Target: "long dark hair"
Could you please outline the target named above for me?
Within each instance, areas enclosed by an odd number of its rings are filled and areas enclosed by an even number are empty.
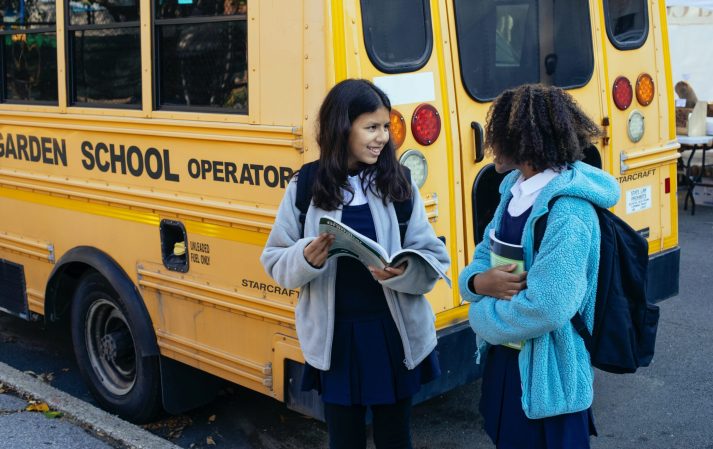
[[[361,79],[347,79],[337,84],[330,90],[322,104],[319,113],[319,125],[317,140],[320,150],[319,169],[313,185],[313,201],[319,208],[326,210],[334,210],[344,203],[342,188],[354,193],[348,182],[349,137],[353,123],[361,114],[374,112],[384,106],[390,113],[391,109],[390,101],[384,92],[369,81]],[[379,156],[376,163],[372,165],[359,163],[359,175],[363,188],[376,189],[374,193],[381,197],[384,204],[388,201],[402,201],[411,198],[411,184],[401,164],[397,161],[393,143],[390,138]]]
[[[490,108],[486,128],[486,140],[488,148],[495,156],[514,163],[521,164],[529,163],[535,171],[541,171],[550,168],[558,171],[568,163],[583,159],[585,149],[593,140],[601,135],[601,130],[578,106],[573,98],[563,90],[557,87],[538,84],[527,84],[505,91],[496,98]]]

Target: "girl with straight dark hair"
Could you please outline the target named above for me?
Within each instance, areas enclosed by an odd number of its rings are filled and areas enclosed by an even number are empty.
[[[403,248],[415,249],[445,271],[450,266],[447,251],[429,224],[421,197],[407,170],[398,163],[389,131],[391,105],[385,93],[367,80],[348,79],[331,88],[320,108],[318,142],[320,149],[319,165],[312,188],[312,201],[304,218],[303,235],[296,200],[298,172],[289,184],[261,259],[267,273],[285,288],[301,288],[296,314],[296,328],[306,364],[302,390],[316,389],[322,395],[331,449],[366,448],[365,410],[370,406],[373,416],[374,441],[377,448],[411,448],[410,424],[411,398],[422,385],[441,374],[435,350],[437,342],[432,308],[423,295],[433,288],[440,275],[420,259],[409,259],[403,265],[383,269],[368,267],[349,257],[327,258],[334,236],[318,233],[319,218],[324,214],[337,219],[380,244],[390,253]],[[412,201],[413,209],[402,243],[394,202]]]

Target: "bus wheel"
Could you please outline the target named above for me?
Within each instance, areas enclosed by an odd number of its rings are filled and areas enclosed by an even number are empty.
[[[134,338],[134,325],[150,325],[150,323],[131,323],[128,319],[122,299],[99,273],[93,272],[83,277],[73,299],[71,314],[72,339],[76,357],[81,374],[92,393],[103,408],[124,418],[139,423],[149,421],[157,415],[161,406],[160,374],[158,356],[141,357],[137,342]]]

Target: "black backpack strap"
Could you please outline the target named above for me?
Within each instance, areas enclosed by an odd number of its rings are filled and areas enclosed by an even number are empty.
[[[581,336],[584,341],[585,346],[591,355],[592,340],[592,336],[589,331],[580,313],[576,312],[574,316],[571,318],[571,322],[577,333]]]
[[[534,235],[534,242],[533,246],[534,252],[536,255],[539,251],[539,250],[546,228],[549,216],[549,212],[554,204],[558,197],[553,197],[548,204],[548,212],[539,217],[535,224]]]
[[[413,197],[406,200],[393,202],[398,222],[401,241],[402,246],[405,239],[405,235],[408,227],[408,223],[411,217],[413,210]],[[406,178],[411,182],[411,176],[410,171],[406,166],[401,166],[405,173]],[[412,196],[418,194],[417,190],[416,192],[412,192]]]
[[[297,173],[297,187],[295,203],[296,206],[300,212],[299,219],[301,227],[301,236],[304,237],[304,225],[306,216],[312,197],[312,187],[319,165],[318,160],[304,164]]]
[[[554,197],[548,204],[548,212],[547,212],[539,218],[535,224],[534,237],[534,243],[533,247],[536,255],[538,252],[546,229],[549,213],[558,197]],[[576,331],[582,338],[588,351],[591,353],[592,337],[580,313],[576,312],[574,316],[571,318],[571,322]]]
[[[299,219],[301,226],[301,236],[304,237],[304,226],[306,215],[310,205],[312,197],[312,186],[319,167],[319,161],[315,161],[304,164],[297,173],[297,188],[295,204],[300,212]],[[413,198],[406,199],[408,200],[394,202],[394,206],[398,222],[401,241],[403,243],[408,225],[413,209]],[[407,178],[409,181],[411,180],[409,168],[403,167]],[[418,194],[417,191],[412,194]]]

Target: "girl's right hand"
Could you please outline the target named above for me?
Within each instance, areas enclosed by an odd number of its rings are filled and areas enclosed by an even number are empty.
[[[324,264],[328,256],[328,252],[336,236],[324,232],[304,248],[303,254],[308,263],[315,268],[321,268]]]
[[[517,267],[514,263],[509,265],[499,266],[478,274],[472,278],[472,290],[478,294],[492,297],[500,299],[510,300],[517,293],[527,287],[526,277],[528,272],[517,274],[510,273]]]

